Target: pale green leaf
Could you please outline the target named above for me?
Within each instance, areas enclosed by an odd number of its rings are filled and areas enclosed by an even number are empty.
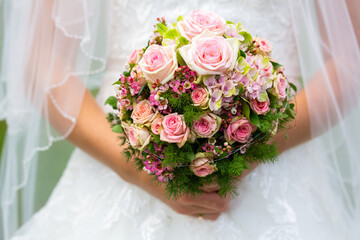
[[[166,32],[164,36],[165,39],[169,39],[174,40],[180,37],[181,35],[177,29],[171,29],[167,31]]]
[[[247,102],[243,102],[242,105],[242,112],[245,116],[246,118],[250,120],[250,108],[248,103]]]
[[[105,101],[104,105],[108,105],[107,104],[111,106],[113,109],[117,109],[117,98],[115,96],[111,96]]]
[[[165,24],[161,23],[158,23],[156,24],[157,28],[158,31],[161,36],[164,36],[165,34],[168,30],[167,26]]]
[[[251,124],[252,122],[255,126],[259,127],[260,125],[260,121],[258,116],[255,112],[251,111],[250,114],[250,118]]]
[[[112,127],[112,131],[116,133],[123,133],[123,129],[121,125],[116,125]]]
[[[182,21],[183,21],[183,16],[181,15],[177,18],[177,22]]]
[[[241,42],[244,44],[250,44],[252,42],[252,38],[251,34],[245,31],[241,31],[238,33],[244,37],[244,40]]]

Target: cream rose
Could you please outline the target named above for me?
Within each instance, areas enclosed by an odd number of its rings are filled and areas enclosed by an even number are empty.
[[[126,135],[128,141],[133,148],[138,149],[141,151],[150,143],[151,137],[150,133],[149,132],[146,128],[142,128],[135,125],[131,125],[125,122],[122,122],[121,126],[123,127],[125,135]]]
[[[155,114],[155,113],[154,109],[149,100],[144,100],[136,104],[131,115],[131,119],[132,118],[134,123],[137,124],[144,124],[148,123],[152,121]]]
[[[220,36],[213,36],[213,34],[206,29],[202,34],[194,38],[192,44],[186,45],[180,48],[179,51],[182,57],[190,69],[196,71],[200,75],[213,75],[222,74],[228,71],[229,69],[233,69],[236,63],[236,60],[239,49],[240,44],[239,40],[232,38],[225,39],[224,37]]]
[[[181,34],[189,40],[193,39],[195,37],[200,34],[206,29],[213,33],[215,35],[219,36],[223,35],[226,29],[226,21],[221,17],[212,12],[208,12],[204,11],[198,9],[191,12],[190,16],[185,17],[183,21],[178,22],[177,26]]]
[[[158,45],[154,44],[149,46],[139,63],[139,65],[147,81],[152,85],[158,80],[159,80],[161,84],[164,84],[173,78],[175,70],[178,64],[175,51],[173,46],[165,46],[165,47]]]

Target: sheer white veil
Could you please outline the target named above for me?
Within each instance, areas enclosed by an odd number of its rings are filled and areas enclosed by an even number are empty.
[[[74,0],[69,1],[49,0],[30,1],[26,0],[4,0],[2,4],[1,20],[3,24],[3,48],[1,56],[0,114],[2,119],[6,119],[8,127],[1,162],[0,188],[1,204],[1,233],[2,239],[8,239],[20,225],[27,220],[34,212],[34,197],[38,152],[47,150],[56,141],[64,139],[68,136],[74,127],[81,104],[85,87],[92,87],[100,82],[91,76],[104,71],[106,66],[107,44],[105,5],[102,1]]]
[[[358,239],[360,235],[360,130],[358,122],[360,118],[360,53],[359,49],[360,41],[360,1],[345,1],[341,0],[333,1],[319,0],[315,1],[307,0],[301,1],[290,1],[295,38],[297,42],[301,74],[307,99],[312,137],[311,150],[320,165],[326,169],[327,177],[326,184],[330,185],[332,193],[322,193],[328,202],[333,201],[334,211],[338,212],[342,217],[339,224],[345,226],[347,235],[343,239]],[[303,166],[305,171],[313,166]]]
[[[12,235],[17,228],[33,214],[34,182],[36,175],[37,152],[49,149],[54,141],[66,138],[74,126],[81,102],[85,86],[92,87],[97,81],[91,76],[105,70],[108,24],[104,13],[111,1],[83,0],[41,0],[37,1],[25,0],[0,0],[4,33],[0,72],[0,118],[7,119],[8,129],[1,162],[0,182],[1,220],[0,235],[7,239]],[[301,75],[305,88],[310,116],[313,153],[323,160],[319,163],[326,168],[327,173],[325,185],[331,186],[332,196],[336,209],[343,217],[343,223],[348,229],[346,239],[355,239],[359,236],[360,216],[360,130],[358,123],[360,116],[360,61],[359,42],[360,26],[351,23],[360,24],[356,15],[360,11],[359,0],[338,0],[334,1],[322,0],[283,0],[291,6],[292,24],[298,49]],[[304,166],[305,170],[313,166]]]

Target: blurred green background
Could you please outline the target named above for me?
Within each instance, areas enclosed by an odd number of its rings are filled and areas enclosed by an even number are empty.
[[[2,148],[4,140],[6,129],[6,125],[5,121],[0,121],[0,156],[1,156]],[[1,162],[1,157],[0,159]]]
[[[50,195],[53,189],[60,178],[65,168],[71,154],[74,148],[70,143],[64,140],[54,143],[48,151],[42,152],[39,153],[37,181],[36,186],[37,186],[35,196],[36,196],[35,203],[35,211],[39,210],[46,202]],[[2,152],[6,130],[6,121],[0,121],[0,155]]]

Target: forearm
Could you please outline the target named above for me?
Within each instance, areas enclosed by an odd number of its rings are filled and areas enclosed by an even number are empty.
[[[289,129],[284,129],[278,132],[269,142],[275,142],[278,150],[280,154],[286,150],[301,144],[311,139],[311,133],[309,115],[306,97],[306,92],[303,90],[294,98],[296,115],[294,120],[290,124]]]
[[[148,174],[143,171],[139,172],[131,163],[126,161],[122,153],[123,149],[127,146],[121,146],[118,138],[118,135],[112,132],[110,125],[106,119],[106,115],[98,105],[89,91],[85,90],[84,98],[78,118],[74,129],[68,138],[68,140],[93,157],[108,166],[122,178],[127,181],[137,185],[143,188],[145,188],[144,184],[149,181],[144,179],[149,178]]]

